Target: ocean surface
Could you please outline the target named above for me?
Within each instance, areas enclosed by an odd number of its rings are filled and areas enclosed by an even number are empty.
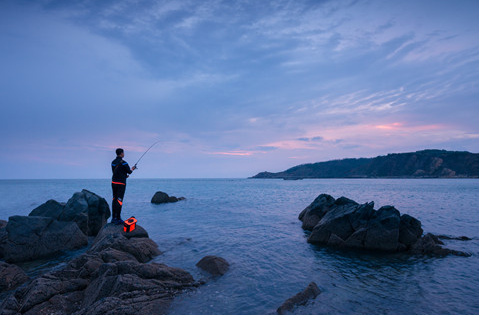
[[[305,288],[313,280],[323,291],[313,302],[295,309],[294,314],[479,314],[479,179],[317,179],[292,181],[257,179],[131,179],[128,183],[122,214],[123,219],[134,215],[163,252],[154,261],[185,269],[197,279],[208,279],[207,284],[176,299],[171,308],[171,314],[270,314],[287,299]],[[445,240],[447,247],[470,252],[472,257],[412,257],[402,254],[377,254],[340,250],[308,244],[297,215],[321,193],[327,193],[336,198],[345,196],[360,203],[375,201],[375,210],[384,205],[393,205],[402,213],[407,213],[421,220],[424,231],[452,236],[469,236],[471,241]],[[50,199],[66,202],[75,192],[87,189],[104,197],[110,204],[111,200],[110,180],[0,180],[0,220],[13,215],[28,215],[31,210]],[[204,255],[218,255],[229,261],[232,266],[226,275],[213,279],[194,266]],[[33,277],[47,270],[60,267],[62,257],[21,265]],[[163,191],[178,197],[183,196],[188,199],[172,204],[154,205],[149,202],[156,191]],[[82,250],[64,254],[75,257]]]

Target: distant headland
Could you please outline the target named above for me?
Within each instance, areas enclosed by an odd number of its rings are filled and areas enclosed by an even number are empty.
[[[451,151],[430,149],[414,152],[389,154],[385,156],[379,156],[372,158],[351,158],[306,164],[295,166],[285,171],[276,173],[266,172],[261,172],[251,178],[283,179],[288,180],[311,178],[479,178],[479,154],[462,151]]]

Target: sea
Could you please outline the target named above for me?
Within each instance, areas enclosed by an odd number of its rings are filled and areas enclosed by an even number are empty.
[[[294,309],[293,314],[479,314],[479,179],[310,179],[300,180],[256,179],[138,179],[132,178],[128,181],[122,214],[123,219],[134,215],[163,253],[152,261],[187,270],[197,280],[205,280],[207,284],[177,296],[170,309],[170,314],[273,314],[285,300],[303,290],[314,280],[322,292],[316,299]],[[422,222],[424,231],[453,237],[468,236],[472,241],[445,240],[446,247],[468,252],[470,257],[449,256],[445,257],[415,256],[352,251],[307,244],[308,233],[302,230],[298,215],[306,207],[322,192],[337,198],[344,196],[361,203],[375,201],[375,209],[385,205],[393,205],[401,212],[414,216]],[[6,220],[13,215],[28,215],[31,210],[50,199],[65,202],[76,192],[87,189],[103,197],[111,204],[111,188],[109,179],[73,180],[0,180],[0,219]],[[224,257],[230,264],[230,270],[223,276],[213,278],[196,267],[196,263],[207,254]],[[64,261],[85,251],[81,249],[54,258],[21,265],[32,277],[63,266]],[[187,200],[169,204],[151,204],[150,199],[158,190]]]

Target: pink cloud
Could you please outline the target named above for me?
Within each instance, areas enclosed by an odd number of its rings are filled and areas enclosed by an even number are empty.
[[[228,152],[212,152],[208,154],[221,155],[238,156],[250,156],[254,153],[253,152],[243,151],[232,151]]]
[[[376,125],[375,127],[379,129],[397,129],[404,125],[403,124],[398,122],[395,122],[395,123],[383,125]]]

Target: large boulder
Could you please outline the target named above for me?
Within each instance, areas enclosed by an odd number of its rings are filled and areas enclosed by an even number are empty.
[[[15,262],[28,261],[50,256],[66,250],[76,249],[87,245],[88,241],[87,237],[78,227],[74,222],[61,222],[49,217],[23,216],[11,216],[6,227],[7,235],[6,243],[3,250],[5,260],[9,262]]]
[[[0,292],[5,291],[11,290],[30,279],[23,270],[18,266],[0,261]]]
[[[185,198],[184,197],[180,197],[178,198],[174,196],[170,196],[166,193],[161,191],[159,191],[155,193],[151,200],[151,203],[158,204],[167,203],[171,203],[183,200],[185,200]]]
[[[197,285],[192,276],[187,272],[183,270],[156,263],[142,263],[153,256],[145,253],[135,252],[133,248],[144,244],[157,254],[159,253],[154,242],[148,238],[146,231],[137,225],[138,233],[134,234],[122,233],[120,226],[108,224],[100,232],[94,242],[93,246],[85,253],[73,259],[63,268],[41,276],[21,287],[4,299],[0,306],[0,314],[86,314],[90,315],[103,314],[166,314],[169,305],[174,297],[180,293]]]
[[[405,251],[412,253],[432,254],[441,255],[445,254],[468,255],[468,254],[443,248],[440,243],[434,241],[431,236],[421,237],[423,233],[420,220],[406,214],[401,216],[400,212],[392,206],[384,206],[378,210],[374,210],[374,202],[359,204],[354,201],[344,197],[337,199],[325,194],[321,194],[298,216],[303,223],[303,229],[312,230],[307,241],[314,244],[325,244],[330,246],[392,252]]]
[[[286,314],[292,311],[294,307],[306,304],[309,300],[315,299],[321,292],[316,283],[315,282],[311,282],[306,289],[285,301],[277,310],[277,314]]]
[[[111,214],[110,211],[109,206],[105,199],[85,189],[80,192],[75,193],[68,201],[66,204],[58,202],[54,200],[50,200],[36,208],[28,216],[37,216],[50,217],[60,221],[75,222],[84,234],[90,236],[95,236],[106,223]]]
[[[216,256],[205,256],[195,265],[202,269],[215,276],[220,275],[224,275],[228,270],[230,265],[229,264],[224,258]]]

